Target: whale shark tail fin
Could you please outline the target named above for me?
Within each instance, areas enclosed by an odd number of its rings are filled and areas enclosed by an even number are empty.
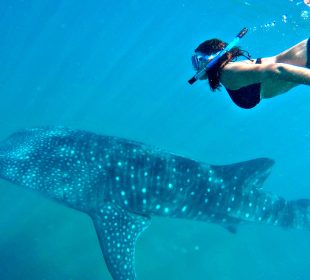
[[[132,280],[136,279],[135,268],[134,261],[135,263],[135,247],[136,241],[139,236],[150,224],[150,218],[132,213],[120,208],[112,203],[105,203],[104,206],[100,207],[99,211],[91,214],[95,227],[103,255],[107,266],[114,280],[115,279],[125,279]]]

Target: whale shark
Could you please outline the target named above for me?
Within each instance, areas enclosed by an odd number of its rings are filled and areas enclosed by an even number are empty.
[[[104,258],[108,269],[114,280],[136,280],[135,265],[135,244],[140,234],[150,226],[152,215],[169,218],[188,219],[217,224],[234,233],[239,225],[247,223],[258,223],[278,226],[284,228],[310,229],[310,199],[288,200],[263,190],[262,185],[270,173],[274,161],[268,158],[261,158],[225,165],[213,165],[176,155],[142,143],[121,138],[101,135],[85,131],[56,126],[32,128],[16,132],[0,143],[0,178],[42,194],[67,206],[88,214],[93,221]]]

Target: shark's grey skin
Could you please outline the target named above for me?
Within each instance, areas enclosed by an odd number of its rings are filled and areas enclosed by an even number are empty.
[[[99,135],[89,132],[58,127],[28,129],[14,134],[0,144],[0,177],[14,183],[42,193],[68,206],[89,214],[93,220],[105,260],[113,279],[120,280],[131,280],[136,279],[134,265],[134,254],[136,238],[150,225],[150,217],[154,215],[172,218],[180,218],[197,220],[219,224],[234,232],[238,224],[248,222],[270,224],[288,228],[310,229],[309,214],[309,200],[287,201],[275,195],[262,191],[261,186],[268,175],[273,164],[272,160],[264,158],[223,166],[210,165],[161,151],[143,144],[119,138]]]

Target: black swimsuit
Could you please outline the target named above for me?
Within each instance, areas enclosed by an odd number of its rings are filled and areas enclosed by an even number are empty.
[[[235,104],[240,107],[246,109],[250,109],[256,106],[260,101],[260,91],[261,85],[260,83],[256,83],[241,88],[237,90],[231,90],[226,88],[227,91],[230,97]],[[256,64],[261,64],[261,58],[256,59]],[[309,43],[308,46],[309,48]]]

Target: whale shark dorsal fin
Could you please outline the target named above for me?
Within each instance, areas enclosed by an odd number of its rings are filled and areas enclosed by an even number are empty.
[[[141,216],[127,211],[111,203],[107,203],[102,207],[101,207],[97,213],[91,215],[94,223],[101,248],[108,268],[114,280],[115,279],[125,279],[132,280],[136,279],[134,262],[135,254],[135,244],[138,237],[150,224],[150,218],[145,216]]]
[[[264,182],[270,174],[272,166],[274,165],[274,161],[268,158],[258,158],[256,159],[250,160],[227,165],[217,166],[212,166],[213,170],[217,176],[222,178],[228,184],[233,188],[238,188],[243,190],[241,191],[250,191],[256,189],[258,190],[261,189]]]

